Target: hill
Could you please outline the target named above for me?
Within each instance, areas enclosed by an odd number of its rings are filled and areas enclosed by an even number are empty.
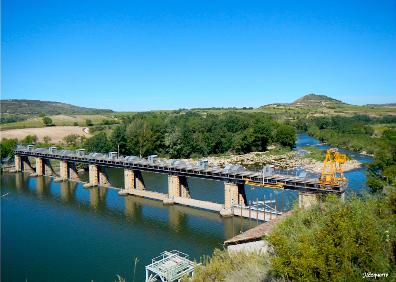
[[[365,106],[369,107],[386,108],[396,108],[396,103],[387,103],[385,104],[368,104]]]
[[[25,115],[45,113],[45,115],[68,114],[94,114],[111,113],[114,111],[107,109],[103,109],[87,108],[59,102],[47,101],[36,100],[14,99],[10,99],[8,100],[0,100],[1,108],[1,114],[27,114]]]
[[[278,103],[268,104],[261,107],[259,108],[280,108],[284,107],[301,108],[313,109],[314,108],[324,108],[344,106],[349,105],[339,100],[327,96],[325,95],[309,94],[302,97],[291,103]]]
[[[316,107],[330,107],[343,105],[347,105],[347,104],[339,100],[323,95],[312,94],[308,94],[298,99],[291,104],[292,106],[299,107],[307,108]]]

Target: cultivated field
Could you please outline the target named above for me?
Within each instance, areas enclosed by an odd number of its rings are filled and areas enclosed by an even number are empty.
[[[76,134],[81,136],[90,137],[89,132],[86,127],[72,126],[51,126],[53,127],[33,128],[13,129],[0,131],[0,139],[5,138],[16,138],[19,140],[24,138],[28,135],[35,135],[38,137],[38,141],[42,142],[45,135],[51,137],[51,143],[59,143],[66,136],[70,134]]]
[[[114,120],[113,115],[104,115],[100,114],[98,115],[53,115],[49,116],[52,120],[54,125],[61,126],[75,126],[75,122],[79,126],[86,126],[86,120],[89,119],[94,125],[102,123],[105,120]],[[23,128],[35,128],[44,127],[44,125],[41,117],[36,116],[23,121],[0,124],[0,130],[16,129]]]

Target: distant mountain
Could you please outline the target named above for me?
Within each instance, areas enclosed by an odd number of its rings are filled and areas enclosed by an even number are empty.
[[[36,100],[14,99],[10,99],[6,100],[0,100],[1,114],[38,114],[43,113],[47,115],[64,114],[93,114],[110,113],[114,111],[107,109],[102,109],[88,108],[76,106],[69,104],[59,102],[47,101]]]
[[[314,108],[333,107],[345,105],[349,105],[339,100],[326,96],[327,95],[308,94],[298,99],[292,103],[277,103],[265,105],[260,108],[281,107],[288,107],[309,108]]]

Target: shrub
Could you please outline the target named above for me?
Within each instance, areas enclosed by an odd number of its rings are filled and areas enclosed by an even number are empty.
[[[49,126],[52,125],[53,122],[52,119],[46,116],[42,118],[42,120],[45,126]]]
[[[353,198],[344,203],[332,197],[327,200],[324,204],[315,206],[307,211],[297,209],[294,213],[274,228],[268,239],[274,250],[275,255],[271,260],[273,269],[277,275],[291,280],[308,281],[361,281],[365,272],[387,273],[391,275],[394,270],[394,256],[392,249],[396,247],[395,232],[395,224],[391,209],[382,199],[374,196],[367,197],[366,199]]]
[[[87,118],[85,122],[87,126],[92,126],[93,124],[92,120],[88,119]]]

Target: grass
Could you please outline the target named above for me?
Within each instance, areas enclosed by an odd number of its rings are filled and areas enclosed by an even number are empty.
[[[256,253],[230,253],[224,250],[216,249],[211,257],[203,257],[202,261],[202,265],[197,265],[195,269],[194,276],[192,281],[196,282],[213,281],[233,281],[237,282],[246,281],[264,281],[269,278],[269,269],[270,269],[268,256]]]
[[[325,159],[326,151],[324,150],[319,150],[318,148],[314,147],[306,146],[308,147],[303,147],[303,150],[307,151],[309,153],[303,157],[313,159],[318,161],[322,161]]]

